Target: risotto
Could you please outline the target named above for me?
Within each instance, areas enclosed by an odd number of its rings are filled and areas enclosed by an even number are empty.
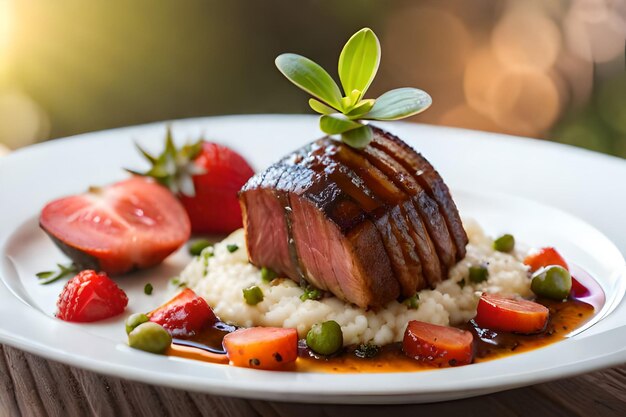
[[[531,294],[528,267],[521,262],[527,252],[519,249],[511,253],[498,252],[493,249],[493,240],[487,236],[475,221],[467,219],[463,222],[469,238],[466,257],[450,270],[449,279],[438,284],[435,289],[418,291],[417,305],[395,301],[378,310],[366,310],[340,300],[332,295],[317,300],[301,299],[304,291],[298,284],[287,278],[277,278],[268,283],[262,279],[260,270],[248,262],[243,229],[237,231],[212,247],[207,248],[188,265],[181,274],[180,281],[206,299],[218,317],[224,322],[243,327],[262,326],[296,328],[300,337],[304,337],[314,324],[330,320],[336,321],[342,328],[344,345],[356,344],[369,342],[380,345],[401,341],[408,322],[416,320],[442,325],[453,325],[468,321],[475,316],[479,296],[483,292],[525,297]],[[469,266],[487,266],[489,279],[479,283],[469,282]],[[263,294],[263,300],[255,305],[248,304],[243,296],[243,289],[258,285]]]

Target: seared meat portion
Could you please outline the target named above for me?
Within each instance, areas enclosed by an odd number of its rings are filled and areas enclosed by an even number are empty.
[[[375,139],[365,150],[357,150],[326,136],[294,152],[255,176],[245,185],[240,194],[250,262],[258,266],[265,266],[304,285],[309,284],[332,293],[342,299],[362,307],[380,307],[394,299],[411,296],[418,290],[433,286],[446,277],[448,269],[464,256],[467,237],[447,187],[437,172],[424,158],[399,139],[375,127]]]

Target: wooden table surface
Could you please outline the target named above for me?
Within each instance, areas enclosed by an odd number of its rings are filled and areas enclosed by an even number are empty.
[[[457,415],[486,417],[495,416],[626,416],[626,365],[558,381],[462,400],[429,404],[384,406],[318,405],[273,402],[223,397],[154,386],[101,375],[47,360],[5,345],[0,345],[0,417],[27,416],[57,417],[90,416],[132,417],[139,416],[226,416],[230,417],[251,416],[275,417],[342,416],[376,417],[407,416],[437,416]]]

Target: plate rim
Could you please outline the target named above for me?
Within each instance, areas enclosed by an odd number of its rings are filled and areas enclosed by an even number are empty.
[[[403,392],[395,394],[365,391],[356,395],[347,391],[332,393],[325,392],[311,393],[284,392],[284,388],[274,391],[265,386],[263,390],[252,387],[242,389],[240,380],[231,381],[207,384],[207,379],[200,385],[186,386],[183,379],[177,378],[165,381],[159,372],[151,371],[137,375],[132,373],[128,367],[105,361],[100,358],[89,360],[81,356],[75,357],[68,351],[59,351],[7,333],[0,325],[0,342],[13,346],[46,358],[99,373],[150,383],[157,381],[161,385],[198,391],[249,398],[268,399],[268,393],[276,400],[293,400],[301,402],[316,402],[323,398],[326,403],[383,403],[404,402],[422,396],[450,391],[433,390],[425,389],[419,392]],[[65,146],[67,142],[80,140],[87,136],[99,134],[120,134],[130,129],[142,130],[148,127],[161,126],[169,122],[155,122],[146,124],[81,134],[24,148],[0,159],[0,169],[6,160],[15,158],[46,146]],[[615,356],[594,358],[578,362],[579,367],[575,369],[565,369],[557,375],[547,373],[546,380],[583,373],[600,366],[610,366],[626,360],[626,355],[619,357]],[[172,123],[202,124],[208,120],[214,121],[218,119],[267,117],[268,115],[231,115],[203,118],[193,118],[170,121]],[[481,385],[481,393],[496,391],[501,382],[493,380],[490,385]],[[622,252],[609,238],[586,221],[573,216],[594,229],[615,246],[624,260]],[[614,157],[572,147],[568,147],[580,152],[621,160]],[[447,399],[458,398],[474,395],[471,391],[457,392],[460,396],[446,396]],[[1,237],[0,253],[4,256],[8,237]],[[453,128],[429,126],[429,128],[456,130],[461,134],[467,132],[477,132]],[[2,278],[0,293],[12,293]],[[507,384],[507,389],[528,384],[523,379],[517,384]],[[291,118],[313,118],[316,116],[286,115]],[[616,308],[626,309],[626,302],[623,298]],[[535,140],[543,145],[552,146],[566,146]],[[505,135],[514,140],[527,141],[528,139]],[[503,136],[499,134],[483,132],[487,135]],[[427,372],[448,372],[446,370],[426,371]],[[285,115],[269,115],[270,117],[285,117]],[[533,382],[544,382],[534,377]],[[626,262],[623,269],[620,273],[626,272]],[[535,203],[545,205],[538,201],[530,200]],[[569,341],[560,341],[558,346]],[[554,209],[561,210],[557,207],[547,206]],[[616,314],[615,309],[609,314]],[[511,196],[518,199],[524,197]],[[251,372],[266,372],[255,370]],[[622,352],[626,354],[626,347]],[[228,391],[236,388],[237,391]]]

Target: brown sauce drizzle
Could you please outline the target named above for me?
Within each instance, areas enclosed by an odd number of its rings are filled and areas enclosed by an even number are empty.
[[[471,321],[458,327],[471,331],[474,335],[475,345],[475,363],[484,362],[517,353],[526,352],[543,347],[555,342],[562,340],[593,318],[594,314],[600,311],[605,301],[604,293],[599,285],[592,277],[579,267],[572,265],[571,269],[575,279],[571,298],[563,302],[544,299],[535,300],[550,309],[550,317],[546,330],[542,333],[527,335],[494,331],[479,328]],[[432,365],[426,362],[417,361],[408,357],[402,352],[401,343],[395,343],[380,347],[379,353],[374,358],[360,358],[355,355],[356,346],[348,346],[339,354],[329,358],[317,356],[306,348],[305,344],[301,342],[299,348],[299,359],[287,370],[302,372],[352,373],[365,372],[381,373],[388,372],[411,372],[432,369]],[[173,344],[167,353],[171,356],[223,364],[229,363],[226,355],[215,354],[202,349],[202,345],[215,349],[221,349],[223,336],[237,328],[226,324],[219,322],[200,333],[183,341],[188,345],[192,342],[201,348]]]

